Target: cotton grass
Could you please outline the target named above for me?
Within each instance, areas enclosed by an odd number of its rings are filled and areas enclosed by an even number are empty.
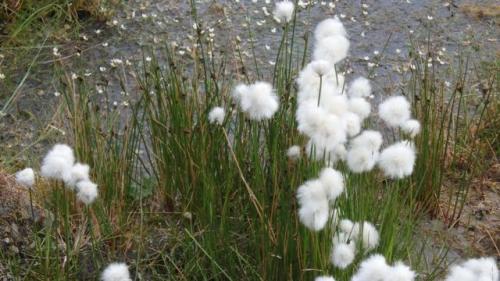
[[[101,281],[131,281],[130,274],[128,268],[128,266],[124,263],[110,263],[102,273],[101,276]]]
[[[20,171],[19,171],[15,174],[15,178],[17,183],[23,186],[31,189],[35,183],[35,174],[32,168],[26,168]]]

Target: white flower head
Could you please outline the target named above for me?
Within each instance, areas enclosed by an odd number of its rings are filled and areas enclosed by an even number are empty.
[[[325,38],[335,36],[341,36],[346,37],[347,33],[344,26],[337,16],[333,17],[335,18],[326,19],[320,22],[316,27],[314,34],[316,40],[319,41]]]
[[[128,268],[128,266],[124,263],[110,263],[102,273],[101,276],[101,281],[131,281],[130,274]]]
[[[17,183],[23,186],[31,189],[33,186],[35,182],[35,174],[32,168],[26,168],[24,169],[19,171],[15,174],[15,178]]]
[[[327,197],[324,190],[323,184],[318,180],[311,180],[306,182],[298,188],[297,197],[300,206],[299,213],[299,219],[306,227],[314,231],[318,231],[324,228],[329,218],[329,206]]]
[[[270,119],[278,109],[279,105],[278,99],[273,90],[271,84],[264,82],[257,82],[249,86],[243,85],[238,85],[233,93],[233,97],[238,101],[241,108],[248,116],[250,119],[258,121],[268,119]]]
[[[419,121],[414,119],[410,119],[406,121],[401,125],[401,128],[405,133],[409,135],[413,138],[420,133],[421,129],[421,126]]]
[[[331,276],[319,276],[315,278],[315,281],[335,281],[335,279]]]
[[[332,71],[332,67],[330,63],[328,61],[324,60],[316,60],[311,62],[311,66],[315,73],[319,76],[323,76],[331,72]]]
[[[348,95],[351,97],[369,97],[371,94],[371,88],[370,81],[367,79],[363,77],[358,77],[360,78],[355,79],[350,85],[348,89]]]
[[[332,36],[324,38],[316,42],[316,44],[313,53],[313,60],[325,60],[334,65],[343,60],[347,56],[350,44],[349,40],[345,36],[335,35],[337,36]]]
[[[339,224],[339,228],[341,232],[346,234],[348,238],[354,238],[358,236],[358,233],[356,233],[357,229],[356,230],[355,225],[351,220],[347,219],[342,219]]]
[[[366,250],[371,250],[377,247],[379,242],[379,234],[375,227],[370,223],[368,222],[363,222],[362,227],[362,229],[360,229],[361,225],[359,224],[355,225],[355,229],[357,227],[361,233],[361,237],[363,248],[368,249]]]
[[[411,114],[410,109],[410,104],[407,99],[403,96],[395,96],[388,98],[379,105],[378,109],[379,117],[391,127],[397,127],[402,125],[409,119]]]
[[[365,260],[361,263],[359,269],[356,273],[352,278],[351,281],[385,281],[385,279],[391,272],[391,267],[387,264],[384,256],[377,254],[371,256]]]
[[[321,83],[322,100],[324,96],[340,95],[344,81],[344,76],[336,73],[333,67],[329,67],[329,71],[325,72],[326,68],[318,69],[318,66],[313,61],[301,70],[296,81],[299,89],[298,96],[298,101],[299,103],[305,100],[314,99],[317,103]],[[320,79],[319,71],[324,73]]]
[[[390,272],[390,273],[385,280],[386,281],[414,281],[415,277],[415,272],[411,270],[411,268],[401,262],[396,262],[394,266],[391,267]]]
[[[75,159],[72,148],[66,145],[62,144],[56,144],[47,154],[44,158],[42,162],[41,171],[41,175],[46,178],[63,179],[64,173],[72,167],[74,163]]]
[[[344,95],[322,95],[321,100],[321,107],[325,109],[330,113],[340,117],[341,116],[349,112],[348,100],[346,96]]]
[[[392,178],[399,179],[403,178],[412,174],[416,158],[416,153],[414,147],[410,143],[402,141],[394,144],[384,149],[380,154],[378,164],[386,176]]]
[[[86,181],[80,181],[76,184],[77,192],[77,198],[81,201],[86,205],[88,205],[94,202],[98,195],[98,191],[97,186],[96,184],[88,180],[84,180]]]
[[[364,172],[371,171],[377,162],[379,155],[378,151],[374,151],[366,147],[351,147],[347,153],[347,164],[350,170],[355,173],[360,173]]]
[[[478,281],[477,276],[470,270],[461,266],[455,265],[450,268],[450,269],[445,281]],[[491,279],[487,281],[496,281],[495,279]]]
[[[344,179],[342,174],[338,171],[328,167],[322,170],[320,174],[319,178],[324,188],[326,195],[329,200],[335,200],[344,190]]]
[[[345,243],[338,243],[340,244],[336,244],[332,247],[331,258],[331,263],[335,266],[341,269],[344,269],[348,267],[353,261],[355,257],[355,250],[354,243],[347,244]]]
[[[361,120],[362,121],[367,118],[370,114],[371,110],[371,106],[370,103],[363,98],[359,98],[354,97],[356,98],[350,98],[348,102],[348,105],[349,111],[359,116]]]
[[[208,115],[208,119],[210,123],[214,124],[222,125],[225,117],[225,112],[224,108],[220,107],[215,107],[213,108],[212,108]]]
[[[295,160],[300,158],[301,151],[300,146],[296,145],[292,145],[294,146],[289,147],[287,151],[287,154],[288,158],[293,159]]]
[[[355,114],[350,112],[347,112],[341,116],[342,121],[345,128],[346,132],[349,137],[352,137],[358,134],[361,130],[361,120],[358,115]]]
[[[383,138],[380,132],[372,130],[364,130],[361,134],[350,141],[351,148],[352,147],[359,147],[366,148],[372,151],[378,151],[380,148],[383,142]]]
[[[289,22],[293,17],[294,9],[294,5],[292,2],[288,1],[284,0],[286,1],[281,1],[276,3],[274,13],[274,17],[278,19],[280,21]]]
[[[67,186],[68,187],[72,189],[76,187],[76,184],[80,181],[85,181],[89,180],[89,174],[90,168],[87,164],[77,163],[70,167],[72,168],[66,170],[63,174],[63,180],[64,182]]]
[[[484,258],[471,259],[467,260],[462,264],[463,268],[468,269],[476,276],[477,280],[483,281],[493,281],[498,280],[499,276],[499,271],[494,258],[482,257]]]

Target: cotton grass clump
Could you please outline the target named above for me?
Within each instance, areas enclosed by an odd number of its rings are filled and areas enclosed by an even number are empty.
[[[400,179],[412,174],[416,158],[416,154],[414,146],[411,143],[404,141],[393,144],[386,148],[381,152],[378,164],[386,176],[396,179]]]

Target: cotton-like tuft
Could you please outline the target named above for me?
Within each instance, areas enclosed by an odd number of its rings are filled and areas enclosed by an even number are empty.
[[[336,35],[337,36],[332,36],[324,38],[316,42],[316,44],[313,53],[313,60],[325,60],[334,65],[343,60],[347,56],[350,44],[348,39],[344,36]]]
[[[383,142],[383,138],[380,132],[372,130],[364,130],[361,134],[350,141],[351,148],[352,147],[360,147],[368,149],[372,151],[378,151],[380,148]]]
[[[370,223],[368,222],[363,222],[362,227],[362,233],[361,233],[360,224],[355,225],[355,227],[358,227],[361,234],[361,237],[363,248],[368,249],[366,250],[371,250],[377,247],[379,242],[379,234],[375,227]]]
[[[312,180],[308,181],[298,188],[297,197],[300,206],[299,211],[299,219],[306,227],[314,231],[318,231],[324,228],[329,218],[329,206],[327,197],[324,190],[323,184],[318,180]]]
[[[287,154],[288,158],[293,159],[298,159],[300,158],[301,150],[299,146],[298,145],[294,145],[290,147],[289,147],[287,151]]]
[[[361,121],[358,115],[357,115],[353,113],[349,112],[342,115],[341,118],[342,121],[347,134],[350,138],[358,134],[361,130]]]
[[[318,276],[320,277],[316,277],[315,280],[316,281],[335,281],[335,279],[331,276]]]
[[[461,265],[465,268],[471,271],[479,280],[483,281],[493,281],[498,280],[499,275],[499,271],[497,267],[495,259],[491,258],[483,257],[484,258],[471,259],[467,260]]]
[[[338,171],[327,167],[322,170],[320,174],[319,178],[324,188],[326,195],[329,200],[335,200],[343,192],[344,188],[344,179],[342,174]]]
[[[370,149],[366,147],[351,147],[347,153],[347,164],[350,170],[355,173],[360,173],[364,172],[371,171],[377,162],[379,155],[379,153]]]
[[[71,189],[74,189],[79,181],[88,181],[89,179],[89,174],[90,168],[88,165],[80,163],[76,163],[69,169],[64,172],[63,176],[63,180],[67,187]]]
[[[332,66],[329,71],[323,75],[320,84],[320,77],[314,68],[314,63],[309,63],[305,68],[301,70],[298,77],[296,81],[298,85],[299,90],[298,95],[298,102],[300,103],[307,100],[315,100],[317,104],[319,93],[321,83],[321,93],[322,98],[328,96],[332,96],[339,95],[341,91],[344,80],[344,76],[340,74],[336,75],[335,71]]]
[[[401,126],[401,128],[405,133],[409,135],[413,138],[420,133],[421,129],[421,126],[419,121],[414,119],[412,119],[405,121]]]
[[[355,257],[355,249],[354,244],[350,245],[345,243],[339,243],[341,244],[337,244],[332,247],[331,258],[331,263],[335,266],[341,269],[344,269],[348,267],[353,261]]]
[[[70,169],[73,165],[75,160],[74,156],[73,151],[69,146],[62,144],[56,144],[47,154],[44,158],[42,162],[41,171],[41,176],[48,178],[58,179],[62,180],[65,172]]]
[[[356,225],[350,220],[348,219],[342,219],[339,224],[339,228],[341,231],[342,232],[348,234],[348,237],[354,238],[358,236],[358,233],[352,233],[356,230],[354,226]]]
[[[293,17],[294,9],[294,5],[292,2],[286,1],[276,2],[274,13],[274,17],[278,19],[280,21],[289,22]]]
[[[208,115],[208,119],[210,123],[214,124],[222,125],[225,117],[225,112],[224,108],[220,107],[215,107],[213,108],[212,108]]]
[[[31,189],[33,186],[35,182],[35,174],[32,168],[26,168],[22,170],[17,172],[15,176],[16,182],[21,185],[23,186]]]
[[[311,64],[312,68],[317,75],[322,76],[323,76],[331,72],[332,71],[332,67],[330,63],[328,61],[324,60],[315,60],[317,61],[312,61]]]
[[[348,95],[351,97],[369,97],[371,94],[371,86],[369,80],[363,77],[358,77],[360,78],[355,79],[350,85],[348,89]]]
[[[363,98],[350,98],[348,101],[348,110],[353,113],[359,116],[361,120],[362,121],[367,118],[370,114],[371,110],[371,106],[370,103]]]
[[[101,276],[101,281],[131,281],[130,274],[128,268],[128,266],[124,263],[110,263],[102,273]]]
[[[470,270],[461,266],[455,265],[451,267],[449,272],[445,280],[446,281],[478,281],[477,276]],[[489,280],[487,281],[497,281],[493,279]]]
[[[322,21],[317,25],[315,29],[314,34],[316,40],[319,41],[325,38],[335,36],[341,36],[346,37],[347,33],[344,26],[337,16],[333,17],[335,18],[326,19]]]
[[[410,143],[402,141],[394,144],[386,148],[381,152],[379,157],[378,164],[386,176],[396,179],[400,179],[412,174],[416,158],[416,153],[414,147]]]
[[[345,156],[347,152],[344,145],[340,144],[332,146],[325,147],[324,144],[319,144],[315,143],[311,138],[306,145],[306,152],[308,156],[311,160],[318,161],[324,159],[327,166],[332,166],[336,164],[340,160],[345,160]]]
[[[342,115],[350,113],[349,111],[348,100],[345,95],[322,95],[321,100],[320,106],[325,109],[328,113],[333,114],[337,116],[342,116]]]
[[[89,180],[84,180],[86,181],[81,181],[76,184],[77,194],[77,198],[81,201],[86,205],[92,204],[98,196],[98,192],[97,185]]]
[[[385,257],[379,254],[375,254],[366,259],[361,263],[359,268],[355,275],[352,277],[351,281],[385,281],[385,279],[391,272],[391,268],[386,262]]]
[[[411,270],[408,266],[401,262],[396,262],[394,266],[391,267],[390,273],[384,281],[414,281],[415,277],[415,272]]]
[[[258,121],[268,119],[270,119],[279,108],[278,98],[275,94],[270,84],[266,82],[257,82],[249,86],[243,85],[238,85],[233,93],[233,97],[238,101],[242,111],[246,113],[250,119]]]
[[[395,96],[388,98],[379,105],[378,110],[379,117],[386,122],[388,126],[395,127],[402,126],[406,121],[410,119],[411,112],[410,111],[410,104],[406,98],[402,96]]]

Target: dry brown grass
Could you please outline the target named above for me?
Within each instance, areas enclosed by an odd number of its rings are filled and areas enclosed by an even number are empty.
[[[473,17],[480,18],[491,17],[496,18],[500,17],[500,5],[496,4],[483,5],[475,4],[464,4],[460,6],[460,10],[464,13],[468,15]],[[498,20],[495,22],[499,23]]]

